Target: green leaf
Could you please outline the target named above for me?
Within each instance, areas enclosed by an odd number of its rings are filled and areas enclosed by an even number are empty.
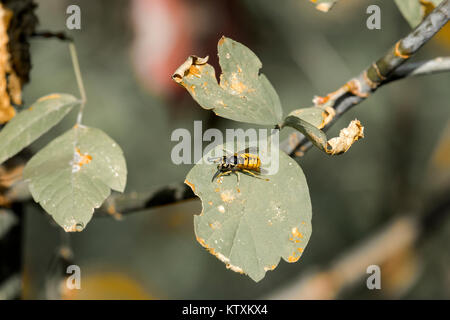
[[[274,269],[282,258],[290,263],[298,260],[306,246],[311,234],[311,203],[307,183],[304,175],[297,163],[284,153],[280,153],[279,160],[279,169],[276,174],[261,176],[270,180],[268,181],[240,173],[240,181],[238,185],[235,175],[225,176],[210,182],[217,169],[216,165],[203,162],[196,164],[186,177],[186,182],[201,199],[203,207],[202,213],[194,217],[195,232],[198,242],[234,271],[247,274],[255,281],[259,281],[265,276],[265,272]],[[215,148],[215,155],[224,147],[221,145]],[[209,158],[213,151],[203,158]]]
[[[82,126],[76,126],[50,143],[33,157],[27,164],[24,170],[24,177],[29,180],[29,187],[34,200],[44,208],[65,231],[81,231],[91,219],[94,209],[99,207],[110,194],[110,189],[122,192],[125,188],[127,171],[123,153],[119,146],[101,130]]]
[[[324,12],[328,12],[335,4],[338,1],[336,0],[310,0],[310,2],[314,3],[317,10]]]
[[[327,151],[327,137],[325,133],[310,122],[303,120],[306,119],[310,119],[317,125],[318,119],[311,119],[313,117],[311,113],[306,112],[303,114],[297,111],[295,111],[287,116],[284,120],[283,126],[288,126],[293,128],[301,132],[306,137],[316,146],[323,151]],[[305,118],[302,117],[305,115]]]
[[[243,45],[226,37],[222,37],[218,44],[219,62],[223,73],[220,78],[220,86],[217,82],[214,68],[206,62],[208,58],[200,58],[192,56],[174,73],[173,79],[185,87],[194,99],[205,109],[214,111],[219,116],[238,121],[266,125],[276,125],[282,120],[282,112],[280,100],[276,92],[265,75],[258,73],[263,64],[252,51]]]
[[[328,115],[324,107],[318,106],[313,106],[315,107],[303,108],[292,111],[289,115],[295,116],[307,122],[320,129],[324,127],[325,121]]]
[[[410,25],[413,28],[419,24],[422,20],[422,9],[419,0],[395,0],[396,4],[403,16],[407,21]]]
[[[439,5],[442,0],[430,0],[421,2],[420,0],[395,0],[396,4],[403,16],[405,18],[412,28],[415,28],[423,19],[435,6]]]
[[[29,145],[38,138],[63,119],[63,118],[79,101],[74,96],[66,94],[52,94],[43,97],[38,100],[28,109],[21,112],[14,117],[0,132],[0,164],[13,156]]]

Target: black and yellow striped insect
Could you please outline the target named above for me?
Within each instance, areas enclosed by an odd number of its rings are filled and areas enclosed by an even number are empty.
[[[261,161],[257,153],[257,148],[246,148],[246,149],[236,153],[232,153],[226,150],[223,150],[225,155],[215,158],[209,158],[208,161],[218,163],[217,170],[212,179],[212,182],[222,176],[230,175],[232,173],[236,175],[239,184],[240,179],[239,172],[248,175],[261,179],[264,179],[258,176],[264,171],[261,167]],[[265,179],[263,180],[269,181],[269,179]]]

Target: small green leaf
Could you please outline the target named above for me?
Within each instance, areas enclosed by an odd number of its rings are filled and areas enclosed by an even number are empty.
[[[325,120],[328,114],[326,112],[324,107],[317,106],[313,106],[315,107],[303,108],[292,111],[289,115],[295,116],[307,122],[320,129],[323,128],[324,124],[325,124]]]
[[[255,281],[259,281],[265,276],[265,272],[274,269],[278,264],[281,258],[289,262],[294,262],[299,259],[309,240],[311,233],[311,218],[312,212],[310,198],[307,184],[304,174],[297,163],[284,153],[280,152],[278,173],[271,175],[263,175],[268,181],[240,173],[240,181],[238,185],[235,175],[224,176],[212,182],[210,181],[217,170],[217,166],[206,162],[196,164],[186,177],[186,182],[201,199],[203,207],[202,213],[194,217],[195,233],[199,242],[233,271],[247,274]],[[215,154],[223,149],[222,145],[215,148]],[[211,152],[204,157],[204,161],[211,156]]]
[[[430,0],[426,1],[414,0],[395,0],[396,4],[403,16],[405,18],[412,28],[415,28],[423,19],[434,7],[439,5],[442,0]]]
[[[21,112],[14,117],[0,132],[0,164],[15,155],[34,141],[63,119],[63,118],[79,101],[74,96],[66,94],[53,94],[43,97],[38,100],[28,109]]]
[[[27,164],[24,170],[24,177],[29,180],[29,187],[34,200],[39,203],[53,217],[55,221],[67,231],[81,231],[91,219],[94,209],[99,207],[110,193],[110,189],[122,192],[125,187],[127,170],[122,151],[118,145],[101,130],[82,126],[76,126],[50,143],[33,157]]]
[[[419,24],[422,20],[422,9],[419,0],[395,0],[396,4],[403,16],[407,21],[410,25],[413,28]]]
[[[204,109],[213,110],[218,116],[238,121],[266,125],[274,125],[280,123],[282,116],[281,103],[275,90],[265,75],[258,73],[263,64],[252,51],[243,45],[226,37],[222,37],[218,45],[219,62],[223,73],[220,78],[220,86],[217,82],[214,68],[205,62],[208,60],[192,56],[173,74],[173,79],[186,88],[191,95]]]
[[[338,0],[310,0],[310,2],[314,3],[317,10],[324,12],[328,12],[335,4]]]
[[[293,128],[301,132],[306,137],[316,146],[323,151],[327,151],[327,137],[325,133],[314,125],[304,120],[301,113],[300,115],[296,110],[295,112],[287,116],[284,120],[283,126],[288,126]],[[309,117],[304,118],[311,118],[311,114],[304,113]],[[312,120],[316,123],[317,123],[317,120]]]

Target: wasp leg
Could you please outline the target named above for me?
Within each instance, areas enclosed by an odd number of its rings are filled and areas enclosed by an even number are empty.
[[[238,171],[234,171],[232,172],[236,175],[237,179],[237,184],[239,187],[240,180],[240,176]]]
[[[242,172],[246,174],[250,174],[250,175],[259,179],[266,180],[264,181],[269,181],[269,179],[262,178],[260,177],[256,174],[246,169],[242,169]]]
[[[218,176],[221,172],[218,170],[218,172],[217,170],[212,178],[211,182],[215,182],[214,181]]]
[[[213,182],[215,178],[219,179],[221,176],[230,175],[228,174],[232,173],[231,169],[230,171],[222,172],[221,171],[218,175],[217,172],[213,178]]]

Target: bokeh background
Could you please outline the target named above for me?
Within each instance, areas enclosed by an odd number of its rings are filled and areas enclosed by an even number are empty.
[[[382,88],[339,120],[328,133],[335,135],[356,116],[365,126],[365,137],[342,156],[330,157],[312,149],[300,161],[309,184],[313,208],[313,233],[305,253],[297,263],[289,264],[283,261],[259,283],[233,272],[196,242],[193,227],[193,215],[200,213],[201,204],[196,200],[127,215],[120,220],[109,217],[94,217],[83,233],[69,234],[75,262],[82,269],[82,289],[64,293],[62,298],[85,299],[242,299],[275,297],[300,298],[305,279],[317,279],[309,284],[317,289],[319,298],[360,299],[400,298],[450,299],[450,219],[445,216],[448,206],[439,211],[439,221],[413,244],[390,256],[381,264],[382,290],[366,289],[367,274],[362,273],[354,283],[334,285],[341,275],[328,273],[338,261],[361,246],[364,257],[364,244],[402,215],[414,218],[426,213],[448,197],[450,162],[449,100],[450,76],[445,73],[399,81]],[[392,1],[341,0],[328,14],[317,11],[309,1],[232,0],[228,1],[186,0],[114,0],[79,1],[47,0],[38,2],[39,30],[65,31],[75,39],[88,98],[84,119],[85,123],[102,129],[120,144],[126,156],[128,168],[127,192],[155,190],[168,184],[183,181],[190,165],[174,165],[170,159],[170,152],[175,143],[170,141],[171,132],[178,127],[193,130],[193,120],[203,120],[204,127],[231,128],[245,125],[217,117],[197,105],[183,88],[172,83],[170,76],[188,55],[209,56],[217,66],[216,43],[223,34],[245,44],[257,54],[263,63],[263,70],[279,93],[285,114],[296,108],[310,106],[313,95],[322,95],[335,90],[381,55],[411,29]],[[31,204],[26,207],[25,276],[24,299],[50,298],[45,284],[55,271],[52,262],[64,236],[48,215],[37,206]],[[31,47],[33,67],[30,82],[25,89],[25,103],[29,104],[45,94],[59,92],[78,94],[67,43],[51,39],[34,39]],[[447,29],[428,43],[414,59],[426,59],[450,54],[450,34]],[[74,111],[59,125],[32,146],[35,151],[72,126],[76,115]],[[66,31],[66,7],[75,3],[81,7],[81,30]],[[376,3],[381,9],[381,30],[367,30],[365,8]],[[379,250],[386,253],[403,235],[397,231]]]

